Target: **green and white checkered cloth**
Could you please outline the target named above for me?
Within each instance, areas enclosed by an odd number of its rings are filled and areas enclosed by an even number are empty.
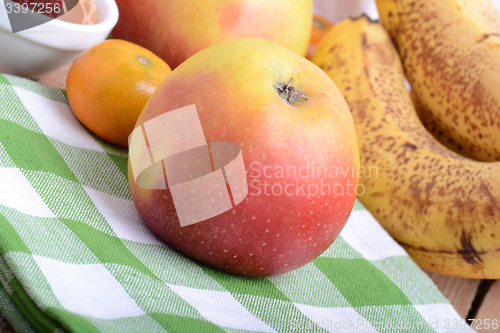
[[[334,244],[314,262],[287,274],[266,278],[253,278],[233,276],[204,266],[169,248],[150,231],[142,221],[132,202],[127,179],[127,151],[108,144],[95,137],[78,122],[68,105],[64,91],[12,76],[0,76],[0,311],[17,332],[307,332],[343,331],[348,332],[460,332],[452,327],[460,322],[460,317],[431,281],[361,205],[357,203],[348,223]]]

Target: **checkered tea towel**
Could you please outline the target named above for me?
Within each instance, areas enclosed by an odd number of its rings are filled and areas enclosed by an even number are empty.
[[[127,151],[101,141],[84,128],[73,115],[63,91],[13,76],[0,76],[0,311],[17,332],[205,332],[449,332],[460,332],[460,317],[431,281],[358,202],[345,228],[331,247],[310,264],[284,275],[266,278],[250,278],[230,275],[202,265],[169,248],[148,229],[139,216],[131,199],[127,178]],[[473,331],[466,327],[462,331]]]

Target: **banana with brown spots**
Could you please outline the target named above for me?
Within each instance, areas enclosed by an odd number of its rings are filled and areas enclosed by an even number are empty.
[[[421,267],[439,273],[462,277],[496,279],[500,278],[500,162],[489,163],[473,161],[457,154],[444,147],[427,131],[419,120],[404,82],[404,75],[399,57],[387,33],[381,25],[363,17],[356,20],[346,20],[335,26],[320,43],[311,60],[326,71],[340,89],[348,103],[355,121],[360,149],[361,164],[367,170],[377,168],[378,173],[372,172],[359,180],[366,192],[358,197],[365,206]]]
[[[402,61],[405,73],[410,83],[422,102],[443,125],[443,130],[448,133],[453,140],[478,160],[485,161],[500,161],[500,15],[490,0],[376,0],[382,22],[395,43]]]
[[[421,101],[414,91],[413,89],[410,94],[412,100],[418,116],[420,120],[426,129],[443,145],[449,149],[461,155],[471,159],[477,160],[474,156],[467,151],[459,144],[453,140],[447,131],[443,128],[442,121],[434,116],[430,111]]]

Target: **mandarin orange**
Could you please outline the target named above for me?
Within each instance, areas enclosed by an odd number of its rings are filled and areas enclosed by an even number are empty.
[[[334,25],[334,24],[327,19],[314,13],[312,24],[312,27],[310,39],[308,48],[306,58],[310,60],[316,48],[320,41]]]
[[[67,92],[68,100],[73,111],[82,124],[99,137],[111,143],[123,146],[128,146],[128,139],[142,110],[157,87],[171,71],[170,67],[161,59],[145,48],[123,40],[107,40],[83,52],[72,65],[68,75],[67,84]]]

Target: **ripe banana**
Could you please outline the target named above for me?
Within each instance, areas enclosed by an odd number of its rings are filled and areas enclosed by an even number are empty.
[[[371,22],[365,16],[355,20],[346,20],[335,26],[319,44],[311,60],[324,70],[338,86],[348,103],[355,122],[364,174],[360,175],[359,199],[365,206],[421,267],[443,274],[473,278],[500,279],[500,162],[488,163],[473,161],[448,150],[430,135],[419,120],[404,82],[404,74],[399,57],[387,33],[380,24]]]
[[[473,156],[467,151],[463,149],[461,145],[455,142],[450,136],[443,128],[442,122],[434,116],[426,106],[422,104],[422,103],[414,91],[413,89],[410,94],[412,100],[418,116],[420,120],[424,126],[430,133],[435,138],[444,146],[449,149],[461,155],[471,159],[477,159]]]
[[[407,78],[424,105],[443,123],[443,129],[450,134],[451,138],[479,160],[486,161],[500,161],[500,15],[490,0],[376,0],[382,23],[393,39],[399,52]]]

